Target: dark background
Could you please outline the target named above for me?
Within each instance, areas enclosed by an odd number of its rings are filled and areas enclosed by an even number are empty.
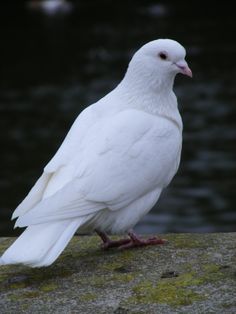
[[[22,200],[41,173],[42,169],[54,154],[75,118],[83,108],[99,99],[116,86],[123,76],[130,58],[135,50],[148,41],[159,38],[171,38],[177,40],[187,48],[187,59],[195,77],[191,80],[182,76],[177,77],[175,87],[184,124],[184,138],[182,160],[179,171],[172,183],[163,194],[155,208],[140,222],[136,229],[140,232],[148,233],[167,232],[208,232],[235,231],[236,223],[236,186],[235,182],[236,168],[235,156],[236,120],[236,69],[235,10],[225,1],[219,4],[195,1],[71,1],[65,12],[47,13],[35,2],[5,1],[0,4],[0,132],[1,161],[0,166],[0,236],[13,235],[20,231],[12,231],[13,224],[9,218],[17,205]]]

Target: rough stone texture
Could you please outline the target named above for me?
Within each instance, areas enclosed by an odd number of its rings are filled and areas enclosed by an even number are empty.
[[[163,314],[180,313],[212,313],[217,314],[236,313],[236,232],[227,234],[176,234],[164,235],[170,243],[160,246],[155,246],[124,251],[113,250],[109,251],[102,251],[99,247],[100,240],[95,236],[87,237],[75,237],[57,261],[51,267],[33,269],[23,266],[0,266],[0,313],[54,313],[77,313],[90,314],[111,313],[120,314],[131,313],[135,314],[148,313],[159,313]],[[0,254],[6,249],[14,239],[10,238],[0,238]]]

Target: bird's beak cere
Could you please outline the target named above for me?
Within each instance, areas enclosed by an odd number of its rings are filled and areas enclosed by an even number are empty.
[[[179,73],[181,73],[188,76],[192,78],[193,74],[192,76],[192,72],[191,70],[188,66],[187,62],[184,60],[182,61],[176,62],[175,64],[178,68],[179,69]]]

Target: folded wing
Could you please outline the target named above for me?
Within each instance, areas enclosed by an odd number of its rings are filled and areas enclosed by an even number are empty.
[[[90,129],[84,139],[81,151],[70,160],[68,167],[72,173],[71,180],[54,194],[44,199],[27,212],[19,217],[16,226],[24,226],[58,220],[76,218],[93,214],[102,209],[118,210],[127,206],[155,188],[162,188],[169,183],[176,171],[179,163],[180,143],[180,135],[176,127],[170,122],[163,118],[159,118],[136,110],[127,110],[115,115],[111,118],[103,120]]]

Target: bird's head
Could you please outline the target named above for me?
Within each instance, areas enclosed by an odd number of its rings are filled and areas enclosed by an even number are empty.
[[[150,42],[141,47],[134,55],[130,63],[128,72],[129,71],[135,75],[135,77],[139,76],[145,79],[152,79],[152,81],[173,81],[176,74],[181,73],[190,77],[192,77],[192,72],[189,67],[185,59],[186,52],[183,46],[176,41],[168,39],[159,39]]]

